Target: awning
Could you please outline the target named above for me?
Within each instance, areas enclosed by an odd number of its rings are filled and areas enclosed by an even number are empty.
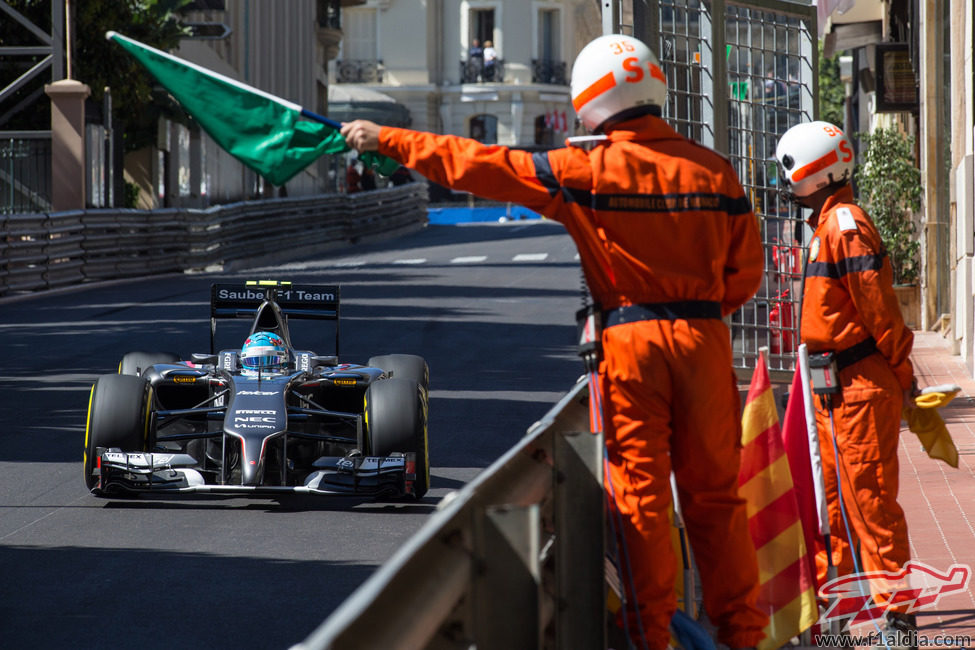
[[[372,89],[354,85],[342,84],[330,84],[328,88],[328,103],[327,116],[332,119],[343,122],[359,119],[367,119],[386,126],[401,127],[410,127],[412,120],[409,110],[390,96]]]
[[[834,24],[829,32],[823,39],[825,57],[832,57],[835,53],[881,43],[883,42],[882,27],[882,20],[865,22]]]
[[[856,23],[883,20],[884,16],[885,5],[882,0],[819,0],[817,5],[818,28],[820,39],[829,32],[829,28],[841,24]]]

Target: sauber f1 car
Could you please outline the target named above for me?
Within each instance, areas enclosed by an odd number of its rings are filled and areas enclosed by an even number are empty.
[[[395,354],[372,357],[365,366],[338,362],[339,287],[250,281],[245,284],[213,284],[210,303],[210,353],[194,353],[188,361],[168,353],[129,352],[121,359],[118,374],[100,376],[92,386],[87,417],[84,463],[85,484],[94,495],[105,497],[147,493],[200,493],[265,496],[287,493],[326,495],[360,495],[381,498],[422,497],[429,486],[427,417],[429,369],[421,356]],[[326,356],[292,347],[289,319],[335,320],[335,354]],[[252,318],[251,332],[243,348],[214,351],[218,319]]]

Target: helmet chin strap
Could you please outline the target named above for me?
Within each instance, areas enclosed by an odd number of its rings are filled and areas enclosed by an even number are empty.
[[[784,201],[799,205],[800,205],[800,198],[794,194],[789,186],[784,185],[780,185],[777,191],[778,196]]]

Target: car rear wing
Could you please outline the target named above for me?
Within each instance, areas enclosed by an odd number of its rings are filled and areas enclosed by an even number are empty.
[[[339,352],[340,289],[339,285],[318,285],[294,284],[290,282],[264,280],[233,284],[225,283],[211,284],[210,312],[211,334],[211,353],[215,353],[214,347],[217,321],[221,319],[232,319],[249,318],[254,320],[256,326],[264,311],[270,311],[280,323],[283,338],[290,344],[287,323],[288,318],[335,321],[335,355]]]

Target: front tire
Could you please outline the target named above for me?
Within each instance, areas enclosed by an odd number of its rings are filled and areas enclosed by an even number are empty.
[[[423,357],[415,355],[399,354],[391,354],[372,357],[367,361],[369,366],[383,369],[394,378],[413,380],[426,391],[429,387],[429,368]]]
[[[85,435],[84,472],[86,486],[91,490],[98,484],[98,478],[93,473],[96,462],[96,447],[117,448],[127,452],[146,451],[148,443],[151,408],[151,388],[148,382],[140,377],[129,375],[103,375],[98,378],[91,389]]]
[[[374,456],[387,456],[395,452],[405,453],[412,452],[415,456],[414,498],[420,499],[429,489],[429,463],[427,421],[427,402],[426,393],[416,381],[394,377],[373,383],[367,390],[365,396],[366,435],[367,453]]]

